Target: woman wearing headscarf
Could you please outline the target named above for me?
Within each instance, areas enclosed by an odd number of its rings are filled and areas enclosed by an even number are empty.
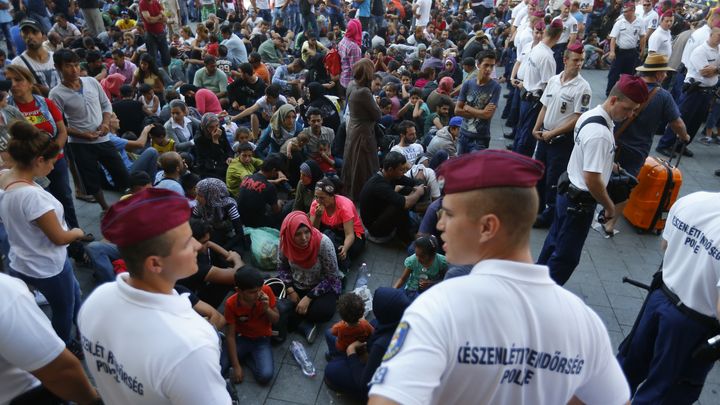
[[[197,90],[194,96],[195,106],[200,113],[201,114],[210,113],[219,114],[222,110],[220,102],[216,95],[211,91],[207,89],[204,88]]]
[[[427,98],[427,105],[431,113],[436,111],[437,107],[443,99],[449,102],[454,106],[450,94],[453,90],[454,83],[454,79],[451,77],[445,76],[447,77],[443,77],[439,80],[437,89],[432,91]]]
[[[369,382],[380,364],[396,329],[406,309],[411,303],[402,290],[388,287],[379,287],[373,295],[373,311],[375,318],[372,322],[374,329],[366,344],[357,341],[349,345],[345,353],[337,356],[330,360],[326,366],[324,380],[328,387],[333,390],[347,395],[359,401],[366,401],[369,389]],[[363,361],[358,349],[364,346],[367,354],[367,360]]]
[[[462,69],[458,65],[457,61],[454,56],[449,56],[444,60],[443,67],[443,71],[451,77],[453,78],[455,83],[462,83],[463,75]]]
[[[316,324],[328,321],[333,317],[338,297],[341,292],[341,283],[335,251],[331,240],[310,224],[307,214],[300,211],[292,211],[284,220],[281,226],[278,254],[278,276],[286,285],[287,297],[294,305],[294,310],[287,321],[290,329],[298,328],[305,336],[309,343],[314,342],[317,332]]]
[[[349,114],[347,125],[347,137],[343,154],[344,162],[342,173],[342,179],[347,189],[347,193],[354,201],[358,201],[363,186],[372,175],[379,170],[379,162],[377,154],[378,148],[375,133],[375,124],[381,117],[381,111],[374,98],[370,88],[374,73],[373,63],[368,59],[362,59],[353,66],[353,81],[349,85],[347,90]]]
[[[330,128],[337,134],[338,128],[340,125],[340,114],[339,116],[340,107],[337,96],[328,96],[323,85],[317,82],[313,82],[308,85],[308,102],[304,104],[305,106],[305,111],[309,110],[312,107],[319,109],[322,115],[323,121],[323,126]],[[305,126],[310,125],[306,118]]]
[[[202,118],[200,125],[200,135],[195,139],[196,161],[196,173],[202,177],[213,177],[219,179],[225,179],[228,165],[233,154],[231,146],[220,124],[219,118],[213,113],[205,113]]]
[[[362,27],[360,21],[356,19],[352,19],[348,22],[347,29],[343,38],[338,45],[338,51],[341,61],[341,68],[340,83],[343,88],[347,88],[353,78],[353,70],[356,63],[362,59],[361,43],[362,37]]]
[[[264,131],[259,140],[255,152],[261,156],[266,156],[272,153],[276,153],[280,151],[280,147],[289,139],[295,136],[296,132],[296,124],[295,122],[297,115],[295,111],[295,107],[289,104],[284,104],[275,111],[271,118],[269,128]]]
[[[243,245],[244,235],[244,230],[240,215],[237,207],[237,203],[230,195],[224,182],[215,178],[206,178],[197,183],[196,187],[197,193],[196,197],[197,205],[193,208],[192,215],[205,221],[211,226],[210,237],[211,241],[230,250],[240,251]]]
[[[125,78],[121,73],[115,73],[108,76],[100,81],[101,86],[109,100],[113,101],[120,98],[120,87],[124,84]]]
[[[300,165],[300,179],[297,185],[295,199],[291,210],[296,211],[309,212],[312,204],[315,198],[315,187],[317,182],[325,176],[318,164],[313,160],[307,160]]]

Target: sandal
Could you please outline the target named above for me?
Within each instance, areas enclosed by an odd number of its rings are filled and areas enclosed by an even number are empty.
[[[90,195],[83,194],[76,192],[75,198],[89,203],[96,203],[97,201],[94,196]]]

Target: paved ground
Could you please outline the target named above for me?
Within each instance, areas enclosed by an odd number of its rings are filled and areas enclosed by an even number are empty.
[[[662,259],[659,248],[660,238],[654,235],[638,235],[625,220],[619,222],[620,233],[613,239],[604,239],[597,232],[591,231],[585,246],[581,263],[565,287],[578,295],[600,315],[608,329],[615,348],[629,331],[645,296],[645,291],[621,282],[622,277],[627,276],[647,283],[657,269]],[[308,350],[318,371],[318,376],[310,379],[304,376],[287,349],[289,342],[274,349],[276,377],[269,387],[261,387],[249,376],[237,388],[242,404],[319,404],[350,403],[347,399],[337,395],[327,389],[322,382],[322,372],[326,363],[324,356],[326,346],[323,339],[318,339]],[[684,179],[681,195],[700,190],[718,190],[720,179],[713,175],[713,171],[719,167],[714,161],[720,152],[720,147],[695,143],[692,147],[696,157],[684,159],[681,163]],[[373,274],[369,286],[373,289],[380,286],[389,286],[403,271],[404,250],[399,246],[381,246],[369,244],[363,259],[371,268]],[[81,227],[99,237],[99,206],[76,201]],[[720,403],[720,367],[715,367],[708,378],[699,403],[707,405]],[[591,83],[593,90],[593,106],[604,100],[605,79],[606,71],[587,71],[582,73]],[[499,148],[505,146],[502,134],[501,120],[495,119],[492,128],[493,138],[492,147]],[[77,272],[86,295],[94,287],[90,270],[80,268]],[[533,254],[538,255],[547,231],[534,230],[531,239]],[[350,271],[347,286],[353,286],[357,271]],[[291,335],[290,339],[304,340],[298,335]],[[504,106],[504,98],[499,109]]]

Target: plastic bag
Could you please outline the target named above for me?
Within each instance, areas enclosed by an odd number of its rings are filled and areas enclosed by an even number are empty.
[[[351,292],[359,296],[363,299],[365,306],[365,312],[364,317],[367,317],[368,315],[373,309],[372,305],[373,295],[367,285],[363,285],[363,286],[356,288]]]
[[[257,267],[264,270],[275,270],[277,267],[277,263],[279,240],[279,232],[277,229],[266,227],[255,228],[245,227],[245,234],[250,236],[251,242],[251,253]]]

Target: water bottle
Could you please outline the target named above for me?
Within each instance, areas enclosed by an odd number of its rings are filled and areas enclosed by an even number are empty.
[[[309,359],[303,345],[299,341],[293,340],[290,347],[291,352],[298,363],[300,365],[303,372],[306,376],[311,377],[315,376],[316,373],[315,368],[311,361]]]
[[[356,289],[367,285],[371,276],[371,273],[366,263],[362,263],[358,271],[357,282],[356,280],[355,287]]]

